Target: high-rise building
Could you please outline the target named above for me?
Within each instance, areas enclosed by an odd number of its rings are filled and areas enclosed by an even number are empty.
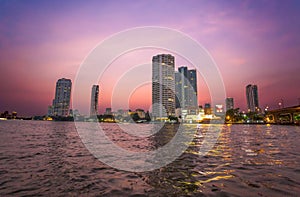
[[[91,97],[91,101],[90,112],[90,116],[96,116],[98,113],[98,107],[99,91],[99,85],[94,85],[92,86]]]
[[[54,114],[53,105],[49,105],[51,106],[48,106],[48,109],[47,116],[53,116],[54,115],[53,112]]]
[[[197,92],[197,79],[196,70],[188,70],[187,67],[179,67],[177,72],[175,74],[175,82],[176,102],[176,108],[189,108],[193,107],[196,108],[198,107]]]
[[[56,85],[55,98],[54,98],[52,107],[53,111],[52,115],[57,116],[68,116],[69,114],[70,105],[71,93],[71,89],[72,83],[70,79],[68,79],[62,78],[57,81]]]
[[[190,101],[189,102],[190,106],[194,107],[198,107],[198,102],[197,81],[197,74],[195,69],[190,69],[192,70],[188,70],[188,76],[190,87],[191,85],[189,96]]]
[[[255,112],[259,111],[259,105],[258,96],[258,92],[257,85],[254,85],[250,84],[246,86],[246,95],[247,101],[248,111]]]
[[[228,98],[227,97],[225,101],[226,103],[226,111],[233,109],[234,109],[234,99],[229,97]]]
[[[176,108],[186,108],[187,106],[187,100],[188,100],[186,96],[188,95],[188,88],[187,84],[188,84],[187,76],[188,72],[187,71],[187,67],[180,67],[179,69],[178,67],[178,72],[175,72],[175,82],[176,102],[175,104]]]
[[[112,115],[113,113],[112,112],[112,108],[106,108],[105,113],[103,114],[108,115]]]
[[[223,106],[222,104],[219,104],[215,105],[215,112],[214,110],[215,115],[219,116],[224,115],[224,111]]]
[[[205,103],[204,108],[204,114],[209,115],[213,114],[212,113],[212,109],[210,103]]]
[[[152,115],[154,119],[163,119],[169,116],[175,116],[175,81],[174,67],[175,61],[173,56],[169,54],[161,54],[159,55],[153,56],[152,61]]]

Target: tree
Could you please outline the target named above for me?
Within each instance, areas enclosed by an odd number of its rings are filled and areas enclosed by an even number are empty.
[[[132,115],[131,113],[131,117],[134,122],[138,122],[136,121],[140,120],[140,118],[137,113],[133,113]]]
[[[225,120],[227,122],[237,122],[241,121],[243,117],[242,116],[239,110],[241,109],[237,108],[234,108],[236,109],[230,109],[226,111],[226,115]]]

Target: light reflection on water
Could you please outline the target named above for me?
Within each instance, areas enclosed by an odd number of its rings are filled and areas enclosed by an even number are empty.
[[[172,163],[155,171],[137,173],[127,172],[114,169],[100,162],[89,153],[82,143],[75,129],[74,123],[68,122],[20,121],[1,121],[0,126],[0,196],[15,195],[19,196],[26,195],[89,195],[94,196],[105,195],[109,196],[113,195],[132,196],[136,195],[155,196],[179,196],[188,195],[195,196],[208,195],[269,196],[296,195],[300,193],[299,185],[300,169],[299,127],[270,125],[211,125],[217,128],[221,127],[222,131],[215,146],[207,155],[203,156],[199,153],[203,139],[211,137],[207,132],[210,125],[187,125],[186,129],[197,132],[185,153]],[[145,135],[147,137],[136,136],[120,131],[120,127],[114,124],[101,124],[102,128],[106,129],[107,136],[115,143],[123,148],[133,151],[151,151],[166,144],[176,133],[177,125],[167,125],[160,131],[151,136]],[[143,124],[138,126],[138,129],[148,131],[152,125]],[[130,125],[130,129],[135,128]]]

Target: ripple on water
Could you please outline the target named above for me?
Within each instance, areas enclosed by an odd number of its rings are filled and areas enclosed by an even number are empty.
[[[100,162],[87,151],[81,141],[75,129],[74,123],[68,122],[22,121],[5,121],[0,123],[0,196],[10,195],[21,196],[27,195],[68,196],[82,195],[87,196],[204,196],[239,196],[243,195],[256,196],[283,196],[288,195],[295,196],[300,193],[299,184],[300,171],[299,136],[299,127],[294,127],[254,125],[233,125],[229,126],[219,125],[222,131],[213,149],[203,157],[201,153],[201,145],[205,137],[209,137],[207,125],[201,126],[196,125],[187,127],[191,132],[197,130],[195,137],[184,154],[168,165],[154,171],[137,173],[117,170]],[[133,151],[142,151],[146,152],[162,146],[169,142],[176,132],[176,126],[167,126],[153,136],[149,136],[142,138],[125,133],[120,131],[120,127],[114,124],[101,124],[107,131],[108,137],[121,147]],[[137,129],[151,132],[151,125],[141,124]],[[130,129],[135,129],[131,125]]]

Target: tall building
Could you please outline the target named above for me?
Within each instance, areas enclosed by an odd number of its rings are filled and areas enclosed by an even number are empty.
[[[189,95],[190,101],[189,101],[191,106],[194,107],[198,107],[198,102],[197,81],[197,74],[195,69],[190,69],[192,70],[188,70],[189,75],[188,76],[189,82],[191,86]]]
[[[52,115],[57,116],[67,116],[69,115],[70,103],[71,93],[71,89],[72,83],[70,79],[68,79],[62,78],[57,81],[56,85],[55,98],[54,98],[52,107],[53,111]]]
[[[103,114],[108,115],[112,115],[112,108],[106,108],[105,113]]]
[[[176,115],[175,114],[175,81],[174,67],[175,61],[173,56],[169,54],[162,54],[153,56],[152,61],[152,115],[154,119],[162,119],[166,118],[171,115],[172,116]]]
[[[54,114],[53,105],[49,105],[51,106],[48,106],[48,109],[47,116],[53,116],[54,115],[53,112]]]
[[[247,101],[248,111],[255,112],[259,111],[259,105],[258,96],[258,92],[257,85],[254,85],[250,84],[246,86],[246,95]]]
[[[188,85],[187,87],[188,82],[187,77],[188,73],[187,71],[187,67],[180,67],[179,69],[178,67],[178,72],[175,72],[175,82],[176,102],[175,104],[176,108],[186,108],[187,106],[188,99],[186,97],[188,94]]]
[[[222,104],[219,104],[215,105],[215,110],[214,111],[215,115],[220,116],[224,115],[224,111],[223,106]]]
[[[176,108],[188,108],[192,107],[196,108],[198,107],[197,92],[197,79],[196,70],[188,70],[187,67],[179,67],[177,72],[175,74],[175,82],[176,102]]]
[[[210,103],[205,103],[204,108],[204,114],[207,115],[211,115],[212,113],[212,109]]]
[[[90,112],[90,116],[96,116],[98,113],[98,107],[99,91],[99,85],[94,85],[92,86],[91,97],[91,101]]]
[[[228,98],[227,97],[225,101],[226,103],[226,111],[231,110],[229,109],[234,109],[234,99],[229,97]]]

